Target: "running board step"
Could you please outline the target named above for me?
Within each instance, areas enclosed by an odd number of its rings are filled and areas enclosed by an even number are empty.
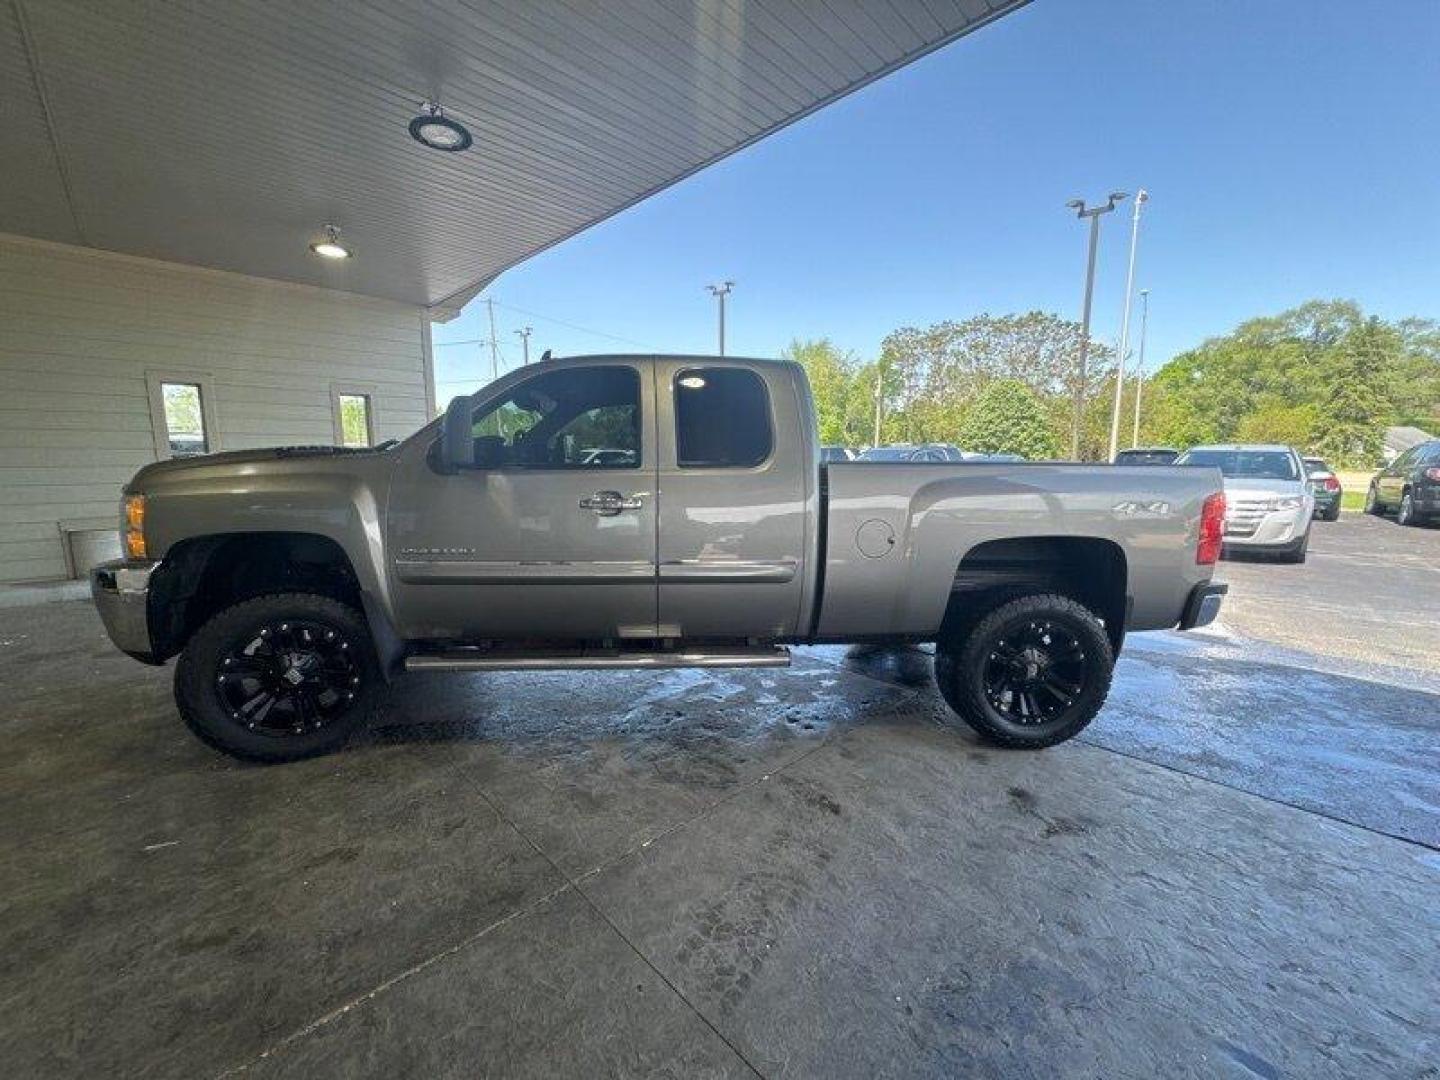
[[[413,654],[404,660],[406,671],[455,671],[597,669],[651,669],[729,667],[785,667],[791,664],[790,651],[784,647],[726,647],[714,646],[659,651],[595,650],[560,650],[541,653],[484,649],[458,649],[446,652]]]

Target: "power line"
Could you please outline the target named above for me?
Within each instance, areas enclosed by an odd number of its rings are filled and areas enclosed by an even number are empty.
[[[495,306],[513,312],[526,315],[582,333],[636,346],[643,349],[651,349],[650,345],[635,340],[586,327],[581,325],[550,317],[530,310],[495,301]]]

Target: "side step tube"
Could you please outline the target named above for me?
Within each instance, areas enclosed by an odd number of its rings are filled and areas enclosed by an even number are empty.
[[[780,646],[760,648],[714,646],[676,649],[668,651],[579,650],[538,653],[500,650],[460,649],[438,653],[424,653],[408,656],[403,663],[406,671],[463,671],[597,669],[657,669],[723,667],[785,667],[791,664],[790,650]]]

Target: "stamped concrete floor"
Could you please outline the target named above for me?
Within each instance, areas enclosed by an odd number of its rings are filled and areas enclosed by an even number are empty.
[[[0,611],[0,733],[0,1061],[7,1076],[762,1076],[772,1077],[1059,1076],[1430,1077],[1440,1056],[1439,689],[1327,674],[1230,639],[1135,638],[1120,666],[1113,702],[1081,741],[1035,754],[991,751],[945,721],[923,651],[802,650],[786,672],[412,677],[394,687],[377,728],[341,755],[285,767],[242,767],[201,746],[176,719],[167,670],[145,669],[112,652],[87,604]]]

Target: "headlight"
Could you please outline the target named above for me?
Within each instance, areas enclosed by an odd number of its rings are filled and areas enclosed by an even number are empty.
[[[1273,502],[1273,508],[1277,510],[1290,510],[1299,509],[1303,504],[1303,496],[1277,496]]]
[[[121,527],[121,535],[122,549],[127,557],[134,559],[147,559],[147,549],[145,533],[146,498],[142,495],[129,495],[122,500]]]

